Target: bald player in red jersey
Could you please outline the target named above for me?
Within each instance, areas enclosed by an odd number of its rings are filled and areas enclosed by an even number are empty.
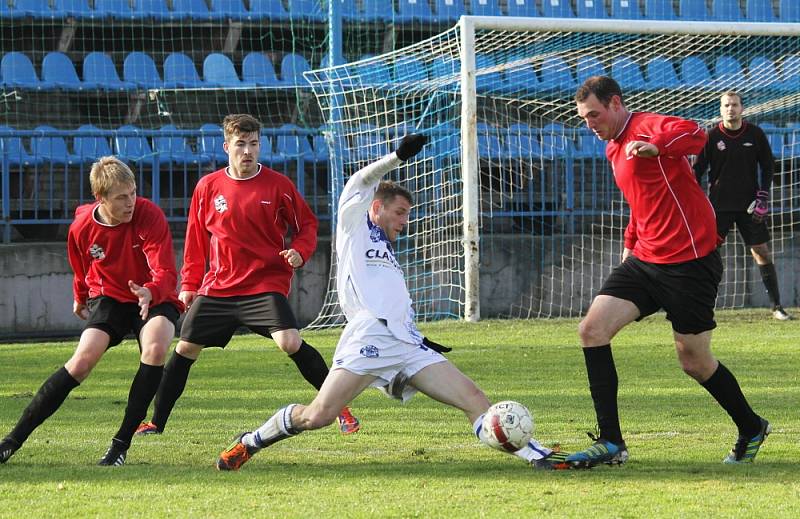
[[[734,375],[710,353],[711,331],[715,328],[714,307],[723,268],[717,247],[719,242],[713,208],[696,181],[688,157],[701,151],[707,139],[705,131],[694,122],[671,116],[627,111],[619,85],[609,77],[595,76],[586,80],[575,95],[578,114],[599,138],[608,142],[606,153],[616,181],[630,207],[630,221],[625,231],[622,261],[607,278],[579,327],[591,393],[598,421],[599,435],[590,447],[566,458],[577,467],[590,467],[599,463],[622,464],[628,459],[628,450],[620,429],[617,400],[618,380],[610,344],[611,340],[622,328],[663,308],[671,324],[678,358],[684,371],[704,387],[728,413],[738,428],[738,440],[722,462],[733,464],[752,462],[770,430],[770,424],[754,412],[745,398]]]
[[[229,157],[229,165],[202,178],[195,188],[191,201],[184,252],[180,298],[188,309],[180,334],[181,339],[166,366],[162,382],[156,397],[152,421],[141,424],[137,434],[161,433],[177,400],[184,390],[191,366],[205,347],[225,347],[239,327],[247,327],[253,332],[272,339],[294,362],[305,379],[318,390],[328,374],[328,367],[319,352],[302,340],[298,330],[299,326],[287,300],[294,271],[306,263],[316,249],[318,221],[289,178],[258,163],[260,151],[260,122],[248,114],[228,115],[223,122],[224,148]],[[344,434],[356,433],[361,424],[345,407],[338,418],[340,431]],[[291,244],[287,246],[287,234],[291,230]]]
[[[68,235],[68,258],[73,271],[73,311],[78,317],[87,321],[74,355],[42,385],[12,431],[0,443],[0,462],[5,462],[26,440],[33,430],[57,410],[71,391],[86,379],[107,349],[120,343],[127,333],[133,332],[141,347],[140,364],[131,386],[123,421],[99,465],[116,466],[124,464],[134,431],[145,416],[161,380],[166,353],[174,335],[175,323],[183,309],[176,290],[177,276],[172,240],[166,219],[161,209],[147,199],[136,196],[135,176],[127,165],[115,157],[103,157],[94,164],[90,172],[90,183],[97,202],[78,207]]]

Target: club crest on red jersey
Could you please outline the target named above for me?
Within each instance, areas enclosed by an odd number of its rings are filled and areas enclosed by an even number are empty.
[[[89,249],[89,253],[91,257],[97,260],[102,260],[106,258],[105,253],[102,247],[97,244],[92,244]]]
[[[214,207],[217,212],[222,213],[228,210],[227,202],[224,196],[221,194],[214,199]]]

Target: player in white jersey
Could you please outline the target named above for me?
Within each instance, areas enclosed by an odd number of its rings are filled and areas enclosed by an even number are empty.
[[[483,416],[491,404],[483,392],[440,353],[431,348],[414,323],[414,311],[402,270],[395,257],[392,244],[407,224],[412,205],[412,196],[407,190],[392,182],[380,182],[383,176],[417,154],[428,140],[423,135],[410,135],[403,138],[397,150],[360,170],[349,179],[340,199],[337,227],[337,286],[341,305],[348,322],[337,346],[330,372],[315,399],[309,405],[291,404],[279,410],[257,430],[241,434],[218,458],[218,470],[237,470],[259,450],[301,432],[327,426],[335,420],[339,410],[370,386],[386,389],[390,395],[407,401],[417,390],[436,400],[462,410],[470,421],[478,438],[485,443],[485,434],[481,427]],[[514,454],[539,468],[552,469],[571,468],[565,462],[566,454],[548,449],[532,439],[528,445]]]

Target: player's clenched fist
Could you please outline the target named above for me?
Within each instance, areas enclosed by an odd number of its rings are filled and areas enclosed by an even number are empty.
[[[395,151],[397,157],[403,161],[406,161],[416,155],[428,141],[429,139],[426,135],[418,134],[411,134],[403,137],[398,147]]]

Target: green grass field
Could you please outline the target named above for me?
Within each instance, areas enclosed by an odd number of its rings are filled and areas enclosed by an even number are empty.
[[[800,321],[775,322],[762,312],[720,312],[713,347],[717,356],[736,374],[753,407],[773,423],[773,432],[753,466],[724,466],[720,461],[735,439],[735,427],[707,393],[680,370],[675,357],[669,325],[660,314],[627,328],[613,344],[619,375],[622,424],[631,455],[629,463],[619,468],[599,467],[589,471],[537,472],[518,459],[480,446],[462,414],[419,395],[403,407],[370,389],[352,404],[363,425],[361,432],[344,438],[332,427],[298,436],[262,451],[237,473],[219,473],[212,467],[217,455],[236,433],[256,427],[285,403],[310,401],[314,394],[288,358],[267,341],[253,336],[237,336],[226,350],[210,349],[200,356],[164,435],[135,438],[125,467],[95,467],[121,420],[131,379],[138,365],[136,347],[129,341],[109,352],[90,377],[0,470],[0,517],[468,517],[491,516],[516,517],[797,517],[800,500],[800,380]],[[436,341],[455,347],[449,358],[484,389],[491,400],[514,399],[529,405],[536,422],[535,436],[546,444],[560,442],[566,451],[588,446],[585,432],[594,429],[594,415],[576,332],[577,320],[444,322],[422,327]],[[0,434],[7,433],[42,382],[72,354],[74,343],[0,345]],[[303,334],[329,360],[338,336],[337,331]]]

